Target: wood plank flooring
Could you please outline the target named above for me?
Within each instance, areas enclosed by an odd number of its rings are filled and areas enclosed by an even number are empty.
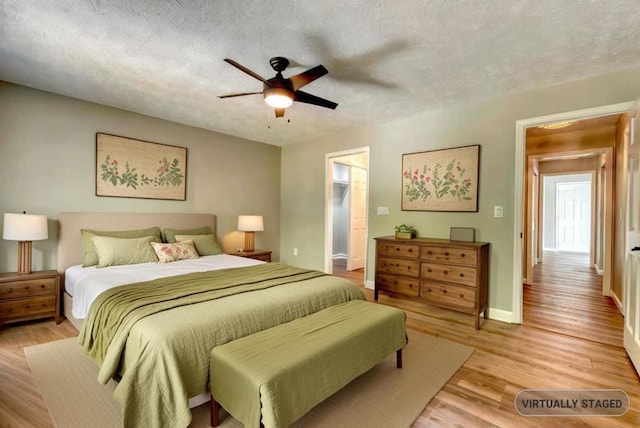
[[[544,292],[547,288],[540,286],[525,292],[525,314],[528,318],[522,326],[490,320],[482,321],[480,332],[473,329],[472,316],[381,295],[379,302],[406,310],[408,328],[471,346],[477,349],[472,356],[425,408],[413,427],[640,427],[640,381],[622,347],[613,342],[596,340],[600,337],[615,336],[621,332],[621,322],[613,314],[597,315],[600,319],[596,326],[599,332],[591,337],[582,337],[573,326],[565,331],[557,330],[557,325],[569,322],[554,322],[548,305],[562,300],[535,296],[537,291]],[[51,427],[52,423],[24,356],[23,347],[74,336],[78,334],[68,321],[56,326],[53,321],[44,320],[6,326],[0,333],[0,427]],[[593,417],[575,418],[529,418],[518,415],[513,404],[514,396],[523,388],[621,388],[631,397],[631,409],[625,416],[614,418]],[[583,312],[590,312],[592,305],[575,302],[564,306],[576,318]],[[345,274],[358,285],[363,286],[362,271]],[[547,285],[556,281],[548,277],[543,281],[533,283]],[[589,281],[575,280],[573,286],[588,285]],[[373,301],[373,291],[364,289],[368,298]],[[341,268],[334,266],[334,274],[340,276]],[[551,260],[545,261],[545,268],[552,266]],[[564,275],[558,261],[558,275]],[[543,303],[527,301],[535,298]]]

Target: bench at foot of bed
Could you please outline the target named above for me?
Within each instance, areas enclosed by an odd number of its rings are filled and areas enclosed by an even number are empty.
[[[352,301],[325,309],[313,314],[216,347],[212,350],[210,364],[211,420],[212,427],[219,425],[219,410],[221,406],[246,427],[287,427],[318,404],[345,386],[355,378],[369,370],[389,355],[396,351],[398,369],[402,367],[402,349],[406,346],[405,313],[397,309],[364,301]]]

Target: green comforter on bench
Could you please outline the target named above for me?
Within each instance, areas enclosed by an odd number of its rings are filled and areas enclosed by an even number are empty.
[[[120,372],[121,377],[114,394],[123,411],[125,426],[185,427],[192,421],[187,399],[206,392],[210,352],[213,347],[350,300],[365,300],[363,292],[351,282],[314,271],[272,263],[244,268],[227,269],[182,275],[113,288],[101,294],[92,305],[78,340],[88,354],[101,366],[99,379],[103,384]]]

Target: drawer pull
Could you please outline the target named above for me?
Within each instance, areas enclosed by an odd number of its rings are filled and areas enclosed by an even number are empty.
[[[445,252],[445,256],[447,256],[448,258],[449,254],[448,252],[447,252]]]
[[[431,273],[432,272],[432,268],[429,267],[427,270],[427,272]]]
[[[401,265],[398,263],[396,263],[395,267],[399,267]]]
[[[45,284],[41,284],[40,287],[42,289],[44,289],[46,287]]]
[[[464,273],[460,273],[460,277],[464,278],[462,277],[464,277]]]
[[[460,298],[464,298],[464,294],[462,293],[460,293]]]
[[[465,253],[461,253],[461,257],[464,258],[465,257]]]
[[[443,273],[444,275],[448,275],[448,271],[446,270],[444,270]]]
[[[433,254],[431,250],[428,250],[427,253],[429,255]]]
[[[409,249],[408,252],[411,253],[413,252],[413,249]]]
[[[446,294],[447,292],[446,288],[445,290],[444,288],[443,293]]]
[[[431,288],[427,288],[427,292],[431,293],[430,292],[433,290]]]
[[[24,306],[26,307],[24,308],[28,309],[32,306],[29,304],[28,304]]]
[[[25,286],[25,290],[29,290],[31,288],[28,286],[29,285]]]

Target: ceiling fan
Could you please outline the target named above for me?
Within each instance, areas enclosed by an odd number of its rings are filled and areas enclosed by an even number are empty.
[[[275,57],[270,59],[270,65],[276,72],[276,76],[270,79],[266,79],[244,66],[229,58],[223,60],[228,63],[254,78],[263,82],[263,92],[249,92],[232,94],[220,96],[218,98],[226,98],[258,94],[263,94],[266,103],[274,108],[276,117],[283,117],[286,108],[296,101],[332,109],[336,108],[339,104],[302,91],[301,92],[300,88],[327,74],[328,70],[323,66],[319,65],[301,73],[295,75],[285,79],[282,73],[289,65],[289,60],[283,57]]]

